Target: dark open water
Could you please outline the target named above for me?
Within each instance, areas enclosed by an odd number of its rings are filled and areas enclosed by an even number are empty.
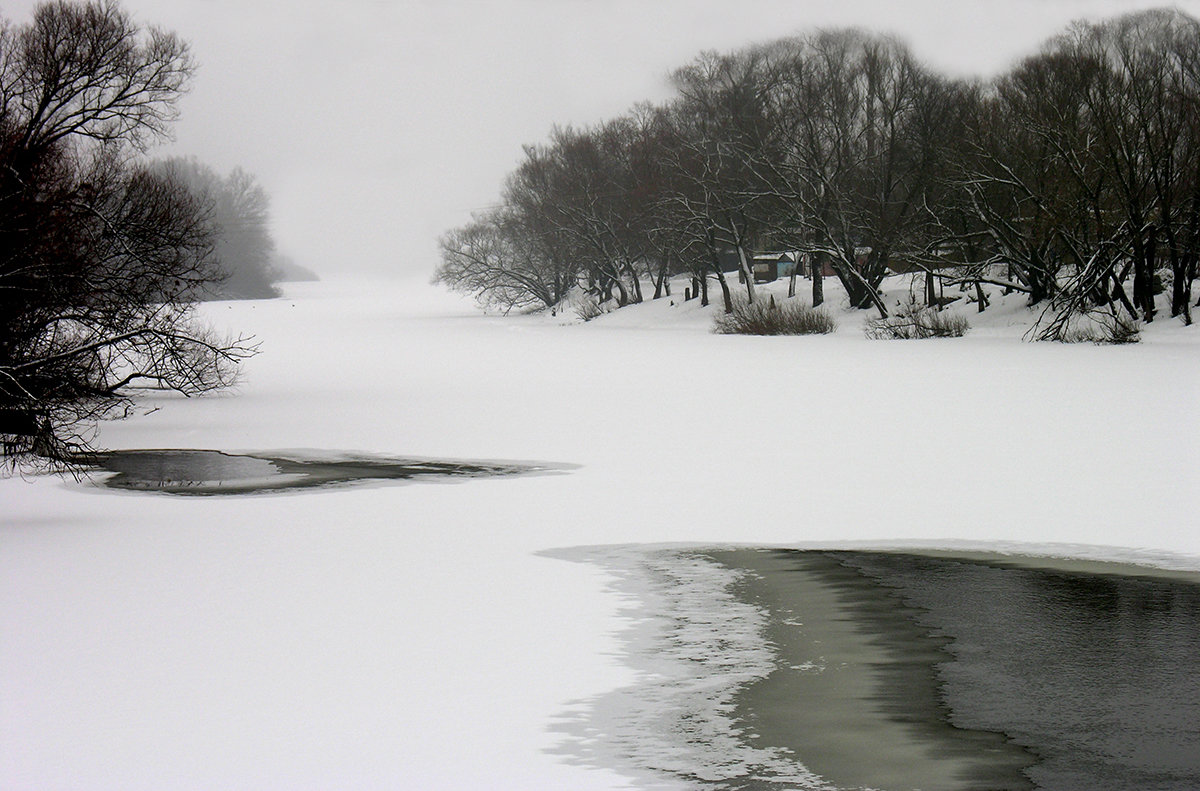
[[[843,551],[738,550],[705,554],[720,564],[745,571],[734,594],[768,613],[766,635],[776,652],[776,670],[739,691],[735,716],[758,748],[783,748],[835,787],[891,789],[1048,789],[1053,791],[1200,790],[1200,587],[1193,577],[1029,567],[1004,560]],[[765,777],[756,782],[715,783],[721,788],[779,787]]]
[[[571,465],[504,462],[484,462],[442,459],[392,458],[337,452],[265,452],[237,454],[213,450],[191,449],[137,449],[93,453],[78,459],[87,469],[112,474],[97,481],[103,487],[181,495],[239,495],[342,486],[365,482],[393,482],[451,480],[559,472],[572,469]]]

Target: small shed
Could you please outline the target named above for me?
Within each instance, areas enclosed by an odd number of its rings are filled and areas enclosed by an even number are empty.
[[[751,263],[756,283],[762,283],[771,282],[784,277],[789,277],[795,272],[800,255],[794,252],[765,252],[754,255]]]

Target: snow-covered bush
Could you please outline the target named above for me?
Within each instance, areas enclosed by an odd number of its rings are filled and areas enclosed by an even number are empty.
[[[966,318],[948,311],[938,310],[911,302],[899,309],[891,316],[868,320],[865,326],[865,333],[869,339],[912,339],[961,337],[969,330],[970,326]]]
[[[1117,315],[1112,315],[1099,320],[1094,319],[1086,322],[1080,322],[1066,330],[1057,340],[1070,343],[1123,344],[1140,343],[1141,323],[1133,319]]]
[[[602,315],[606,312],[594,299],[586,299],[575,305],[575,312],[578,317],[585,322],[589,321]]]
[[[718,315],[714,322],[714,331],[723,334],[777,335],[828,334],[835,330],[836,324],[833,318],[825,312],[798,301],[787,301],[777,305],[773,297],[767,302],[756,302],[734,301],[732,313]]]

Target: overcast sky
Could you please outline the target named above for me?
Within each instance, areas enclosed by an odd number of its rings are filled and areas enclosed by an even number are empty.
[[[282,251],[321,273],[354,272],[431,273],[437,261],[436,237],[497,199],[502,179],[519,162],[522,144],[543,141],[553,124],[587,124],[619,114],[637,101],[667,98],[666,75],[704,49],[725,50],[818,27],[855,25],[902,35],[922,59],[947,72],[985,75],[999,71],[1077,18],[1107,16],[1164,3],[1135,0],[921,0],[494,0],[490,2],[455,0],[123,0],[138,21],[172,29],[191,42],[200,67],[176,128],[176,141],[157,153],[193,155],[223,171],[238,165],[255,174],[271,195],[275,236]],[[34,1],[4,0],[5,14],[14,22],[25,22]],[[1200,0],[1185,0],[1174,5],[1200,17]]]

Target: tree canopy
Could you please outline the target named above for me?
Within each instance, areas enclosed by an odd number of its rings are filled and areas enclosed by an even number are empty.
[[[218,338],[194,321],[192,296],[220,278],[214,261],[207,205],[181,179],[147,163],[142,152],[166,134],[195,67],[188,46],[173,33],[138,26],[115,2],[55,0],[38,5],[27,25],[0,25],[0,440],[4,457],[11,461],[37,457],[66,461],[88,444],[88,428],[95,418],[127,412],[132,404],[129,386],[148,384],[193,396],[233,382],[237,362],[254,351],[247,338]]]
[[[1026,293],[1052,317],[1039,332],[1056,338],[1071,315],[1106,310],[1141,322],[1155,319],[1155,295],[1169,283],[1171,315],[1191,324],[1191,301],[1200,244],[1200,22],[1176,10],[1151,10],[1102,21],[1079,21],[1008,72],[988,81],[947,78],[921,63],[901,41],[860,30],[821,30],[728,53],[706,52],[673,73],[676,98],[588,128],[555,129],[546,143],[531,146],[504,189],[500,207],[444,237],[438,280],[493,307],[554,306],[576,287],[598,302],[640,301],[642,279],[658,283],[676,273],[719,282],[731,310],[726,272],[739,271],[751,302],[755,295],[748,260],[758,250],[790,250],[826,264],[843,284],[853,306],[887,312],[878,290],[888,274],[925,272],[931,300],[935,278],[966,284],[998,283]],[[505,241],[465,268],[473,241],[492,235]],[[820,302],[820,278],[814,278],[814,302]]]

